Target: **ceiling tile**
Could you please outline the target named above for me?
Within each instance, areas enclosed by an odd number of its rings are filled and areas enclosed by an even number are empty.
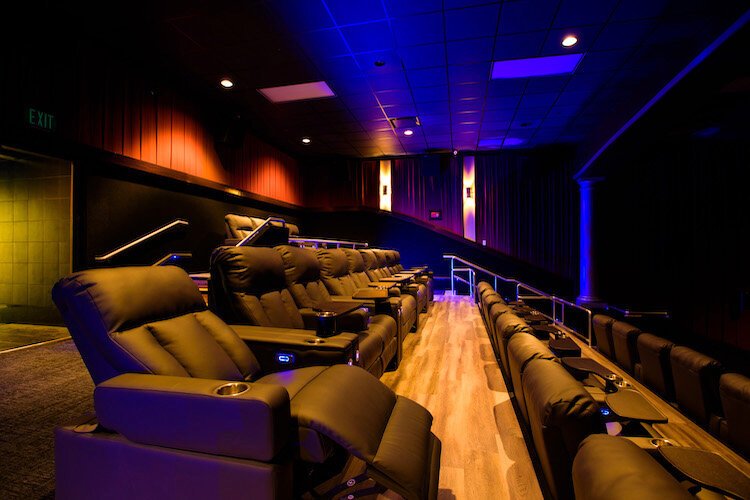
[[[399,48],[398,52],[401,56],[404,66],[409,69],[414,69],[431,67],[444,66],[446,62],[446,57],[444,44],[432,44],[420,46]]]
[[[443,32],[443,16],[441,12],[407,17],[395,19],[390,23],[398,46],[403,47],[415,45],[421,45],[433,43],[441,43],[444,41]]]
[[[655,28],[655,21],[651,20],[642,20],[637,21],[618,23],[608,23],[597,39],[594,46],[595,50],[610,50],[621,49],[638,46],[642,43]]]
[[[382,50],[386,50],[394,48],[393,38],[391,35],[389,24],[384,21],[342,27],[341,31],[353,53]]]
[[[493,57],[493,60],[508,60],[539,56],[546,38],[547,33],[546,30],[505,36],[498,36],[496,40]]]
[[[559,10],[558,11],[553,26],[557,28],[566,28],[572,26],[580,26],[590,24],[595,24],[604,23],[608,18],[617,4],[619,0],[563,0]]]
[[[446,13],[445,18],[445,28],[447,40],[457,40],[475,38],[480,37],[495,36],[497,28],[499,9],[499,4],[493,4],[484,6],[455,10]]]
[[[548,0],[546,1],[526,1],[504,2],[502,8],[500,19],[500,27],[499,34],[504,35],[541,30],[546,30],[551,26],[558,4],[558,0]]]
[[[381,0],[358,0],[354,2],[350,0],[320,0],[327,6],[338,26],[356,23],[363,23],[387,18],[383,8]],[[313,3],[319,0],[307,0]]]
[[[416,88],[440,86],[447,86],[447,70],[443,67],[432,68],[416,69],[407,71],[407,76],[409,83],[412,88]]]
[[[492,58],[494,38],[488,37],[468,40],[456,41],[449,42],[447,46],[448,65],[461,65],[482,62],[489,62]]]

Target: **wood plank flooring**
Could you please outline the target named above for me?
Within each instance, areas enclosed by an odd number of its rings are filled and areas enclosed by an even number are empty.
[[[411,398],[426,407],[434,417],[433,430],[442,442],[439,499],[539,499],[543,498],[512,404],[492,351],[478,308],[468,297],[436,296],[429,316],[422,315],[420,320],[424,322],[417,333],[408,334],[404,343],[404,358],[398,370],[386,374],[380,379],[399,394]]]

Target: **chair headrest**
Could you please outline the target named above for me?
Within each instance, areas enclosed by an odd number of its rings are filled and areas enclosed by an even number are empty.
[[[369,249],[359,251],[364,261],[365,269],[374,269],[378,267],[377,258],[373,250]]]
[[[77,311],[78,321],[89,322],[98,322],[108,333],[136,327],[147,323],[207,309],[205,303],[197,287],[184,270],[173,266],[162,267],[128,267],[101,269],[95,269],[74,273],[62,279],[53,287],[52,298],[63,313],[70,309]]]
[[[320,280],[320,266],[314,250],[287,245],[281,245],[274,248],[281,257],[287,286],[298,282],[303,284]]]
[[[278,291],[285,288],[284,267],[279,253],[268,247],[242,247],[228,246],[216,248],[211,257],[211,268],[212,278],[223,277],[224,283],[231,292],[242,292],[252,295],[260,295],[272,291]]]
[[[385,251],[380,249],[373,249],[372,252],[374,253],[376,260],[377,264],[376,267],[380,268],[388,266],[387,265]]]
[[[353,249],[342,249],[346,256],[348,261],[349,271],[353,273],[357,273],[366,271],[366,267],[365,262],[362,255],[359,250]]]
[[[323,278],[335,278],[349,275],[349,266],[347,256],[341,249],[320,249],[316,251],[318,260],[320,264],[320,273]]]

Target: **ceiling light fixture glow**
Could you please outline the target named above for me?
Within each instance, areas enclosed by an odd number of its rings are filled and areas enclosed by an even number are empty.
[[[578,40],[578,38],[574,35],[566,35],[561,42],[562,46],[567,48],[572,47],[577,44]]]
[[[306,145],[309,145],[311,143],[311,139],[308,137],[303,137],[301,140],[302,143]]]
[[[498,61],[493,61],[492,72],[492,79],[498,79],[523,78],[573,73],[585,55],[581,53],[571,54],[521,59]]]
[[[331,89],[325,81],[314,82],[265,88],[258,89],[259,92],[271,102],[278,103],[334,97],[335,93]]]
[[[407,129],[402,133],[406,136],[410,136],[414,133],[412,129]]]
[[[523,139],[514,137],[506,137],[503,141],[503,146],[517,146],[524,143],[525,142]]]
[[[234,86],[234,82],[231,80],[227,78],[223,78],[220,82],[220,84],[223,88],[228,89],[232,88]]]

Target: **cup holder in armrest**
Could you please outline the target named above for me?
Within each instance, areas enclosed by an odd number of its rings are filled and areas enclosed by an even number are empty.
[[[650,440],[651,444],[656,448],[658,448],[662,446],[672,446],[673,444],[669,439],[661,438],[654,438]]]
[[[239,382],[230,383],[224,384],[215,389],[214,393],[220,396],[235,396],[243,393],[249,390],[251,388],[247,383]]]
[[[324,339],[320,338],[308,338],[310,339],[305,339],[305,342],[311,344],[319,345],[320,344],[324,344],[326,341]]]

